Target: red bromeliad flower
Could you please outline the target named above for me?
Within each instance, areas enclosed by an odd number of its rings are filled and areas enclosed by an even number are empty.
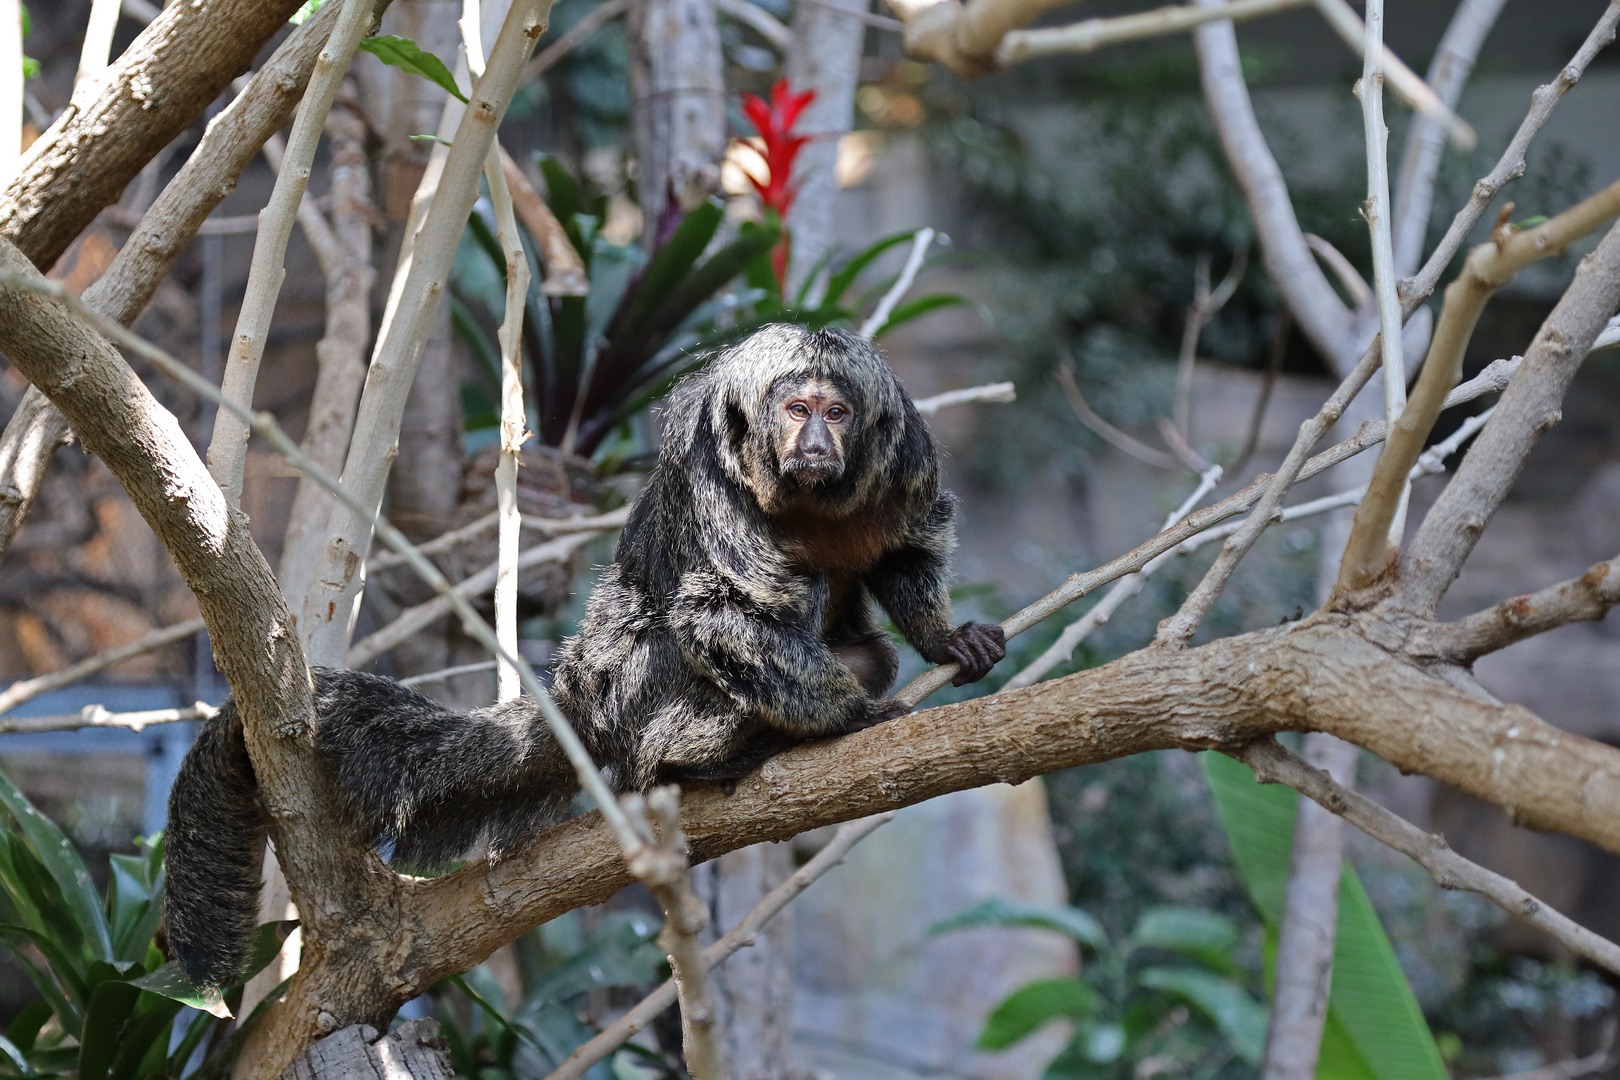
[[[754,94],[743,92],[742,110],[756,130],[765,147],[764,156],[769,178],[763,182],[751,175],[749,179],[764,206],[776,214],[783,225],[781,237],[771,254],[772,266],[780,289],[784,287],[790,244],[785,220],[798,189],[790,182],[795,158],[809,137],[793,134],[792,129],[802,111],[815,97],[814,89],[792,94],[783,78],[771,86],[769,103]]]

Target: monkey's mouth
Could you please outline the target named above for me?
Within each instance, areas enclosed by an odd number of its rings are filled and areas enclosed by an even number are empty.
[[[802,458],[789,458],[783,465],[783,475],[807,486],[817,486],[838,480],[845,469],[840,461],[815,461]]]

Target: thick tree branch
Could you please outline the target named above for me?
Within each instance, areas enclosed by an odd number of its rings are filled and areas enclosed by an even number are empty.
[[[1372,837],[1415,860],[1428,871],[1442,888],[1477,892],[1509,913],[1547,933],[1572,953],[1620,975],[1620,948],[1546,905],[1512,881],[1458,855],[1441,836],[1424,831],[1362,795],[1335,782],[1331,776],[1305,762],[1270,738],[1248,744],[1231,755],[1251,766],[1260,783],[1282,783],[1299,791],[1330,812],[1343,817]]]
[[[171,142],[239,75],[248,69],[255,54],[300,6],[300,0],[206,0],[200,3],[171,4],[135,39],[97,83],[99,92],[92,100],[76,99],[24,155],[20,174],[0,195],[0,233],[17,245],[37,267],[47,270],[95,215],[114,202],[155,151]]]

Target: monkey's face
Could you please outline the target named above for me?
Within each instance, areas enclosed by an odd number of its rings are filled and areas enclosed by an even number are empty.
[[[807,486],[819,486],[837,481],[843,475],[845,467],[845,439],[854,419],[854,411],[846,395],[831,381],[812,379],[784,386],[775,396],[775,421],[777,429],[777,455],[782,476]]]

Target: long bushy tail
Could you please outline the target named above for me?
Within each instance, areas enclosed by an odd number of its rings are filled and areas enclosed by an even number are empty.
[[[268,816],[260,801],[257,781],[245,746],[242,726],[234,701],[227,700],[217,715],[206,724],[186,756],[170,794],[166,843],[166,886],[165,919],[172,954],[196,986],[224,987],[242,977],[258,911],[263,846],[268,832]]]

